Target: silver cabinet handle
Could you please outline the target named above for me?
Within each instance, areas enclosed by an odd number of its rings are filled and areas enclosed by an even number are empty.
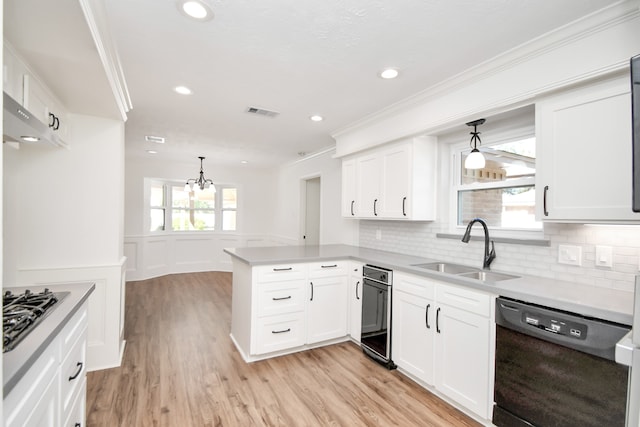
[[[543,206],[544,216],[549,216],[549,213],[547,207],[547,195],[549,188],[549,186],[545,186],[544,188],[543,199]]]

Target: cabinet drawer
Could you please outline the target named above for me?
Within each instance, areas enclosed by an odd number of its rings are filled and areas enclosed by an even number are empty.
[[[283,264],[281,265],[275,265],[256,267],[255,269],[257,273],[257,281],[260,283],[304,279],[306,276],[306,264]]]
[[[270,283],[258,285],[258,317],[290,313],[304,310],[305,290],[306,280],[292,280],[281,283]]]
[[[86,416],[86,378],[83,378],[82,382],[80,386],[80,390],[75,399],[69,412],[69,414],[65,420],[61,427],[70,427],[85,426]]]
[[[491,313],[491,301],[492,297],[488,294],[463,288],[442,284],[438,284],[436,290],[437,300],[438,304],[444,304],[486,317],[490,317]]]
[[[285,315],[265,317],[257,319],[257,328],[256,342],[254,354],[262,354],[292,348],[303,345],[305,341],[305,336],[304,313],[297,313]]]
[[[64,327],[60,334],[61,339],[60,352],[60,360],[64,360],[78,339],[83,330],[87,327],[88,321],[88,313],[87,308],[88,304],[86,301],[77,311]]]
[[[66,419],[81,388],[86,375],[86,357],[87,335],[87,330],[86,326],[80,333],[77,340],[60,366],[60,387],[61,419]]]
[[[347,275],[348,271],[349,262],[345,260],[339,261],[329,261],[314,263],[309,263],[309,277],[312,278],[325,277]]]
[[[400,291],[408,293],[416,296],[433,300],[435,295],[435,289],[436,285],[432,282],[422,277],[400,272],[394,272],[392,287],[393,292]]]

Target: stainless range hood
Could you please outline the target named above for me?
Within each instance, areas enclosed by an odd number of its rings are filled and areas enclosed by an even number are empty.
[[[67,147],[67,144],[49,127],[43,123],[5,92],[3,92],[3,141],[16,142],[20,143],[53,145],[59,147]]]

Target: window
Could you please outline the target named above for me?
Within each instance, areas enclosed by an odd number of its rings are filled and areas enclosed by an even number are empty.
[[[166,206],[165,187],[163,183],[156,182],[152,182],[150,188],[150,231],[165,231]]]
[[[217,185],[208,189],[191,191],[185,191],[184,183],[165,181],[149,181],[149,230],[153,232],[174,231],[237,231],[237,214],[238,204],[236,187],[225,185]],[[167,224],[170,224],[170,230],[167,229]]]
[[[455,180],[457,215],[456,222],[457,226],[466,226],[471,219],[478,217],[483,218],[489,226],[495,229],[524,230],[542,230],[542,223],[535,220],[535,136],[528,136],[490,144],[483,144],[481,150],[486,160],[486,168],[474,170],[464,168],[464,162],[469,152],[468,143],[457,148],[457,161],[454,169],[457,176]]]

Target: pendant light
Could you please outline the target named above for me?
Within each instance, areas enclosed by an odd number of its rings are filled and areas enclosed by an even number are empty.
[[[480,132],[477,131],[477,126],[485,123],[486,119],[479,119],[474,121],[466,123],[467,126],[474,126],[474,131],[470,133],[472,135],[470,145],[472,148],[471,153],[466,157],[464,165],[466,169],[481,169],[485,167],[485,159],[484,157],[477,147],[481,144],[481,140],[479,136]]]
[[[206,157],[197,157],[200,159],[201,165],[198,179],[188,179],[185,185],[184,191],[189,192],[194,191],[194,184],[197,189],[203,190],[212,187],[215,193],[215,187],[211,179],[205,179],[203,169],[203,161]]]

